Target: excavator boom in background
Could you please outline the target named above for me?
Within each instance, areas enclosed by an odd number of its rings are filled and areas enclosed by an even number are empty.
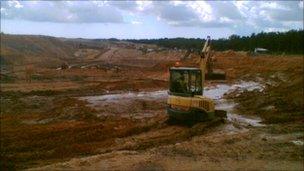
[[[208,80],[224,80],[226,79],[226,75],[225,72],[217,70],[218,71],[214,71],[213,68],[214,65],[212,56],[211,47],[211,40],[209,36],[208,36],[204,45],[201,52],[201,57],[200,66],[201,70],[205,70],[208,72],[205,72],[205,79]]]

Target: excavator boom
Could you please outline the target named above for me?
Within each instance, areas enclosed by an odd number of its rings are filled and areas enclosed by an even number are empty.
[[[202,85],[204,85],[204,81],[207,80],[224,80],[226,79],[226,75],[225,72],[219,70],[215,72],[213,69],[213,61],[211,47],[211,41],[210,36],[208,36],[204,45],[202,49],[200,57],[200,61],[199,65],[202,72]]]

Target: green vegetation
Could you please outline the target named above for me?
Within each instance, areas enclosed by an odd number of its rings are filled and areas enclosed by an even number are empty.
[[[287,32],[269,32],[267,33],[263,32],[256,34],[253,33],[251,36],[244,36],[232,35],[227,39],[219,39],[213,40],[213,49],[220,51],[226,50],[251,51],[258,47],[265,48],[273,52],[281,53],[298,54],[303,54],[304,40],[304,30],[291,30]],[[161,39],[143,39],[139,40],[129,39],[127,41],[138,43],[156,44],[160,46],[170,48],[191,49],[198,50],[201,48],[202,44],[206,39],[202,39],[196,38],[198,39],[188,38],[163,38]]]

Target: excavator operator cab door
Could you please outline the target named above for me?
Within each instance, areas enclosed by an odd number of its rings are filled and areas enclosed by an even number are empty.
[[[180,96],[192,97],[195,95],[202,95],[202,91],[201,70],[196,68],[178,68],[172,67],[174,68],[170,68],[170,90],[169,94]]]

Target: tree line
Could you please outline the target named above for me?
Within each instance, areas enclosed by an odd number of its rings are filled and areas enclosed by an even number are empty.
[[[213,39],[212,44],[213,49],[219,51],[229,50],[244,51],[252,51],[256,48],[264,48],[274,53],[302,54],[303,54],[304,50],[304,30],[292,30],[285,32],[261,32],[256,34],[254,33],[249,36],[230,35],[229,38]],[[124,40],[135,43],[155,44],[162,47],[171,48],[187,49],[200,50],[205,39],[195,38],[162,38],[160,39],[142,39],[138,40],[134,39],[130,39]]]

